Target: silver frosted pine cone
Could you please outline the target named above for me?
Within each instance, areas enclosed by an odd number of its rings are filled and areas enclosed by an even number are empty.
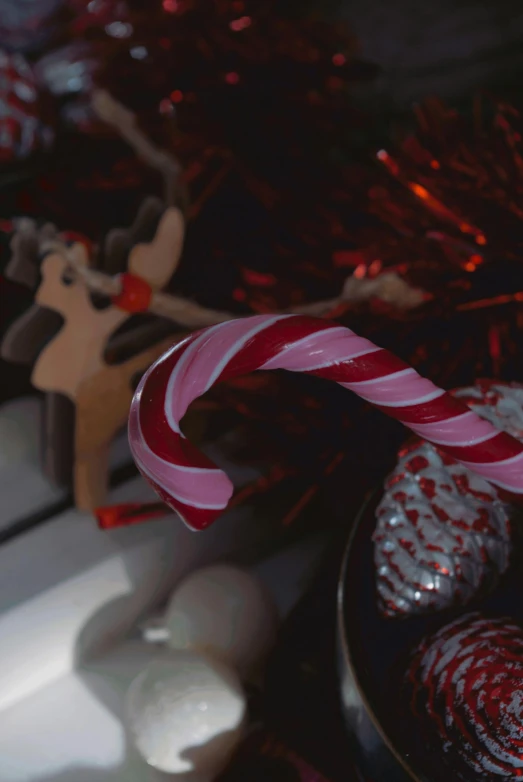
[[[465,605],[480,593],[492,587],[508,567],[511,551],[510,507],[501,500],[496,488],[428,443],[418,440],[409,444],[400,451],[397,466],[386,480],[383,497],[376,511],[377,523],[373,537],[378,597],[382,613],[389,617],[403,617]],[[523,441],[523,385],[482,381],[475,386],[453,392],[476,412],[499,428]]]

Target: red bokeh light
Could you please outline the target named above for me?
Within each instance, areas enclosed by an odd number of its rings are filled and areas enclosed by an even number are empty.
[[[236,32],[242,31],[251,25],[251,18],[248,16],[244,16],[237,19],[231,21],[229,25],[232,30]]]
[[[173,105],[170,99],[166,98],[161,101],[160,100],[159,108],[160,114],[164,115],[169,114],[171,113],[173,109]]]

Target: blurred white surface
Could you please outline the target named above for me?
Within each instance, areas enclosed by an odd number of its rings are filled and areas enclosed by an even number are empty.
[[[191,533],[173,513],[161,519],[109,532],[100,532],[92,515],[71,508],[0,546],[0,782],[160,782],[169,778],[151,769],[128,744],[122,721],[124,698],[131,681],[158,652],[157,647],[128,639],[137,624],[159,609],[180,579],[198,567],[249,554],[271,534],[265,519],[254,519],[248,508],[233,508],[205,533]],[[63,492],[49,485],[40,473],[38,440],[41,410],[39,400],[32,396],[0,407],[0,529],[64,497]],[[254,568],[269,587],[280,614],[287,613],[303,591],[321,555],[323,537],[308,540]],[[139,476],[111,491],[107,504],[156,499],[154,493]],[[114,442],[113,467],[128,461],[126,437]],[[256,475],[255,470],[236,470],[220,461],[239,486]]]
[[[247,509],[234,508],[221,519],[220,525],[198,535],[188,530],[174,514],[147,523],[109,532],[100,532],[92,515],[71,508],[0,546],[0,711],[53,680],[71,671],[81,662],[122,637],[142,615],[165,599],[179,579],[195,568],[238,553],[266,538],[269,531],[266,524],[252,523]],[[64,497],[64,492],[50,486],[39,471],[39,439],[42,402],[36,397],[27,397],[2,406],[0,410],[0,530],[5,529],[18,519]],[[107,503],[157,500],[156,495],[139,476],[110,492]],[[131,461],[125,436],[116,440],[113,449],[113,467]],[[240,484],[252,477],[252,469],[237,469],[233,477]]]
[[[132,680],[159,653],[156,647],[137,640],[121,640],[102,653],[78,663],[75,670],[62,665],[62,674],[35,684],[33,691],[14,701],[0,712],[0,782],[165,782],[173,778],[153,770],[140,758],[127,739],[122,720],[126,692]],[[304,541],[268,560],[255,569],[269,588],[281,613],[286,614],[298,600],[316,571],[324,550],[325,538],[318,536]],[[39,640],[35,638],[31,645],[35,676],[40,667]]]

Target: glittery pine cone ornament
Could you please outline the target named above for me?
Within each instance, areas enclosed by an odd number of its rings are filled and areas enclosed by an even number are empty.
[[[423,641],[413,656],[405,682],[405,695],[424,738],[423,749],[451,767],[452,779],[476,780],[485,779],[521,780],[523,776],[523,630],[509,619],[486,619],[477,614],[470,614],[446,626],[431,637]]]
[[[22,55],[8,53],[0,49],[0,165],[23,159],[39,148],[49,143],[53,137],[51,128],[47,127],[41,116],[41,103],[32,68]]]
[[[2,0],[0,19],[0,46],[11,52],[32,52],[46,45],[56,31],[56,16],[63,4],[62,0]]]
[[[381,610],[387,617],[404,617],[468,604],[477,595],[489,590],[508,567],[511,551],[510,507],[505,504],[494,487],[427,442],[417,440],[400,451],[398,464],[386,480],[384,495],[377,509],[377,526],[373,537],[378,596]],[[523,441],[523,386],[485,381],[471,387],[454,392],[477,413],[501,429]]]

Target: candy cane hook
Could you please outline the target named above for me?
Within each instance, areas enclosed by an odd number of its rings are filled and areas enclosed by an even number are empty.
[[[509,435],[498,430],[391,353],[331,321],[296,315],[261,315],[219,324],[196,333],[172,348],[151,367],[142,379],[134,396],[129,416],[129,438],[132,454],[139,469],[165,502],[175,510],[192,529],[202,529],[211,524],[226,507],[234,489],[229,478],[183,436],[179,424],[191,402],[218,382],[258,370],[282,369],[309,374],[333,380],[400,421],[423,438],[439,446],[458,461],[511,494],[523,496],[523,445]]]

